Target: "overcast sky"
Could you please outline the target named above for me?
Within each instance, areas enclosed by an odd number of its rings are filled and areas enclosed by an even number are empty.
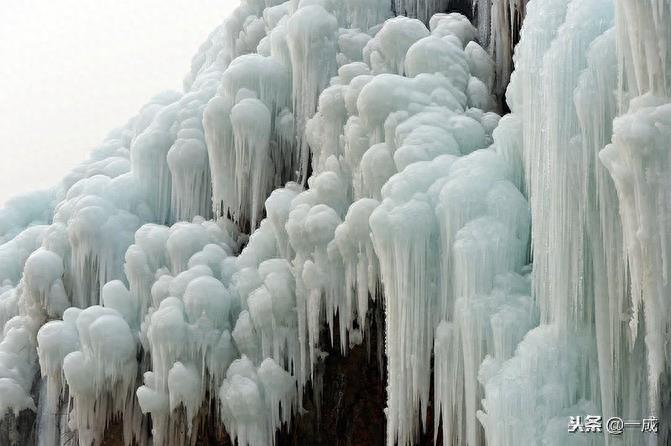
[[[237,4],[236,0],[0,0],[0,206],[13,195],[54,185],[114,128],[124,123],[154,94],[167,89],[181,90],[182,80],[189,69],[192,56],[207,36]]]

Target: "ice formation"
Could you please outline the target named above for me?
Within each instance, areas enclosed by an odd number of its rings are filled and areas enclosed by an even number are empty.
[[[507,444],[520,433],[510,430],[528,414],[540,414],[547,422],[546,432],[530,432],[526,438],[559,441],[566,431],[553,432],[551,425],[563,422],[568,412],[599,411],[605,420],[613,416],[635,419],[669,412],[659,384],[668,380],[668,363],[663,366],[661,339],[668,339],[668,310],[661,310],[657,292],[647,293],[640,287],[664,289],[664,228],[656,227],[648,234],[659,234],[654,248],[642,254],[638,245],[648,239],[643,208],[632,209],[634,197],[627,191],[642,190],[656,174],[647,171],[644,179],[636,174],[636,163],[621,162],[634,133],[642,137],[636,148],[637,157],[644,156],[645,147],[656,147],[655,166],[663,166],[669,143],[651,142],[665,131],[663,104],[669,102],[665,60],[668,48],[669,5],[663,2],[555,1],[530,1],[520,41],[516,51],[516,69],[507,93],[510,107],[522,126],[522,156],[532,214],[534,295],[538,301],[541,325],[522,340],[514,357],[494,369],[484,364],[481,372],[486,395],[481,415],[490,444]],[[562,363],[564,370],[538,369],[535,387],[551,386],[574,390],[554,393],[540,407],[523,379],[536,357],[527,358],[539,342],[539,330],[551,332],[545,345],[557,359],[544,362],[548,365]],[[624,444],[668,441],[668,433],[642,440],[639,433],[624,432]],[[658,201],[655,216],[648,214],[652,226],[664,220],[669,208]],[[645,267],[648,278],[640,276],[640,261],[644,258],[656,265]],[[644,200],[660,200],[661,196],[647,188]],[[509,386],[512,379],[519,380],[519,388]],[[657,73],[656,80],[643,74]]]
[[[480,0],[457,5],[474,17],[477,28],[448,1],[243,1],[195,55],[182,93],[166,92],[155,97],[52,190],[13,199],[0,212],[0,410],[0,442],[29,444],[16,436],[22,414],[36,412],[34,436],[38,445],[60,445],[73,436],[81,446],[100,445],[111,423],[121,423],[125,445],[192,445],[203,429],[228,433],[239,446],[275,444],[277,431],[297,422],[309,394],[319,400],[321,366],[331,348],[345,355],[353,345],[370,342],[373,313],[382,308],[387,385],[386,444],[412,445],[429,430],[445,444],[612,444],[606,434],[569,434],[568,417],[594,414],[635,419],[669,415],[669,259],[671,96],[671,6],[667,0]],[[657,435],[625,430],[621,444],[666,444],[670,429],[662,424]],[[503,99],[512,112],[501,116]]]

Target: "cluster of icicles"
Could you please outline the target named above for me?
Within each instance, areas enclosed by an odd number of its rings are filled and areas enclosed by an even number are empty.
[[[502,118],[494,112],[501,74],[489,53],[476,42],[478,31],[463,15],[414,13],[428,21],[390,16],[405,2],[313,1],[265,2],[247,0],[213,33],[195,58],[183,94],[165,93],[154,98],[127,125],[115,131],[54,190],[14,199],[0,213],[0,326],[0,413],[36,410],[38,443],[58,446],[71,434],[84,446],[101,444],[108,424],[121,418],[125,444],[190,445],[204,421],[221,426],[240,446],[273,444],[276,431],[302,410],[303,397],[324,353],[324,334],[344,352],[367,339],[371,305],[384,306],[387,371],[387,444],[410,445],[426,429],[429,402],[444,444],[568,444],[567,417],[592,413],[638,419],[668,410],[659,390],[669,379],[669,331],[668,278],[671,241],[667,240],[671,198],[668,142],[671,131],[669,60],[657,46],[671,28],[670,7],[665,1],[651,0],[648,8],[623,0],[533,0],[529,4],[507,97],[512,113]],[[627,432],[624,442],[639,445],[643,434]],[[513,12],[525,4],[501,2]],[[599,445],[603,435],[582,438]],[[502,39],[499,25],[490,39]],[[38,366],[43,379],[33,384]]]

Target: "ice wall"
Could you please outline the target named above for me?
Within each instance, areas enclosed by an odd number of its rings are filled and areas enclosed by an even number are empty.
[[[525,201],[512,183],[515,171],[495,148],[489,148],[499,116],[490,112],[493,63],[474,40],[476,31],[462,15],[436,15],[428,28],[418,20],[401,17],[366,31],[337,27],[389,17],[385,8],[373,12],[371,5],[281,5],[267,7],[245,2],[200,51],[183,97],[161,96],[126,127],[127,138],[117,144],[131,171],[122,175],[137,196],[117,200],[137,207],[118,209],[105,203],[107,214],[84,208],[83,218],[125,222],[131,232],[120,241],[102,239],[103,227],[88,220],[66,220],[78,211],[77,203],[113,201],[120,190],[107,191],[108,177],[84,178],[69,189],[62,228],[78,242],[62,243],[71,263],[65,274],[55,267],[54,278],[75,274],[74,304],[87,309],[65,311],[62,322],[49,323],[37,334],[39,356],[51,397],[41,402],[45,412],[55,412],[69,400],[69,426],[56,419],[45,423],[45,439],[72,428],[82,444],[99,444],[108,420],[123,412],[126,442],[147,442],[146,421],[139,412],[151,415],[153,440],[163,445],[188,442],[200,418],[219,415],[230,434],[242,444],[268,444],[277,428],[300,408],[304,390],[322,357],[320,332],[325,323],[343,352],[365,337],[368,308],[386,289],[390,367],[389,440],[410,443],[419,430],[417,409],[426,417],[434,330],[442,318],[452,318],[452,304],[441,299],[452,294],[452,285],[432,283],[439,275],[440,257],[457,246],[459,260],[443,267],[452,276],[479,266],[474,256],[491,249],[507,258],[502,264],[486,266],[484,286],[461,283],[454,292],[463,296],[492,290],[495,275],[517,269],[525,262],[528,225]],[[447,204],[464,215],[440,226],[451,214],[437,212],[444,183],[446,197],[482,179],[482,201]],[[237,258],[239,237],[225,216],[256,229]],[[313,152],[307,190],[294,183],[269,193],[278,183],[307,174],[307,147]],[[211,175],[216,223],[194,215],[209,213],[198,204],[209,200],[209,189],[202,187]],[[418,204],[427,217],[415,222],[414,239],[404,235]],[[413,249],[413,268],[397,262],[398,250]],[[418,355],[413,371],[405,366],[412,351]],[[107,349],[114,367],[106,367],[100,354]],[[406,308],[404,292],[413,296],[414,309]],[[487,233],[491,241],[480,247],[478,233]],[[432,247],[443,232],[445,249]],[[193,217],[193,223],[162,224]],[[257,45],[259,54],[233,56],[250,51]],[[408,336],[420,325],[424,335]],[[136,351],[140,362],[128,365]],[[322,44],[305,46],[317,38]],[[483,172],[470,177],[472,168]],[[460,357],[460,347],[450,353]]]
[[[669,293],[669,249],[667,220],[670,212],[668,179],[669,163],[669,144],[668,139],[671,97],[671,86],[669,58],[671,7],[668,2],[616,2],[616,22],[619,66],[624,73],[619,86],[620,116],[613,121],[613,141],[600,152],[600,158],[612,176],[618,196],[627,260],[631,276],[631,287],[633,314],[630,323],[630,337],[634,338],[644,324],[648,387],[648,411],[660,413],[660,418],[668,415],[670,406],[666,391],[671,373],[668,339],[671,332],[671,312],[667,301]],[[671,435],[667,427],[662,433],[662,441],[668,441]],[[643,314],[639,315],[642,306]]]
[[[60,444],[73,435],[81,445],[100,445],[110,422],[122,420],[124,444],[192,445],[202,427],[226,431],[240,445],[268,445],[302,413],[305,396],[319,397],[326,342],[346,354],[351,346],[370,341],[370,318],[375,308],[383,307],[387,384],[387,444],[411,445],[428,429],[429,409],[443,444],[568,444],[567,417],[597,413],[631,419],[668,414],[669,351],[668,260],[669,174],[669,1],[553,0],[474,2],[477,28],[461,14],[434,13],[450,7],[450,2],[323,1],[311,2],[246,0],[210,37],[195,56],[182,93],[161,93],[107,139],[54,190],[13,201],[0,214],[0,324],[0,412],[36,411],[39,444]],[[499,117],[495,97],[506,86],[510,52],[523,13],[527,11],[507,98],[512,114]],[[669,431],[654,436],[628,431],[623,444],[665,444]],[[598,434],[579,438],[592,445],[608,441]]]
[[[665,132],[665,105],[668,101],[667,51],[669,3],[547,1],[530,1],[515,59],[516,67],[507,95],[514,118],[521,120],[526,187],[532,210],[533,289],[540,308],[541,324],[524,338],[513,358],[497,368],[483,362],[480,375],[486,390],[482,418],[489,444],[507,444],[521,437],[516,427],[527,417],[543,417],[542,428],[522,434],[526,441],[559,444],[572,440],[560,426],[567,416],[598,412],[607,420],[611,415],[634,420],[668,413],[668,405],[661,389],[668,380],[668,354],[658,341],[669,336],[669,315],[655,291],[646,293],[643,289],[663,291],[668,267],[664,259],[666,229],[656,225],[666,219],[668,205],[650,185],[651,178],[665,178],[658,169],[665,169],[668,144],[659,140]],[[548,332],[547,347],[557,356],[546,364],[564,364],[564,370],[544,369],[536,354],[529,354],[540,336],[539,330]],[[669,435],[661,427],[660,436],[627,431],[619,439],[624,444],[665,444]],[[645,175],[636,180],[639,160],[651,153]],[[553,386],[558,390],[545,395],[540,406],[535,391]],[[644,204],[648,199],[657,202],[656,210],[645,217]],[[530,372],[541,381],[524,383]],[[635,200],[635,189],[647,197],[641,201]],[[633,133],[641,137],[633,150]],[[508,383],[519,382],[519,390]]]

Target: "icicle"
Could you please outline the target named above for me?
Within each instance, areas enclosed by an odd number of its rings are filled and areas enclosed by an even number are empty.
[[[589,369],[576,369],[573,365],[589,355],[591,344],[585,334],[580,332],[571,335],[568,341],[557,325],[542,325],[529,332],[518,346],[514,357],[503,362],[497,358],[488,358],[482,364],[479,378],[485,387],[486,400],[482,403],[487,413],[479,412],[478,416],[485,429],[488,445],[509,445],[521,441],[525,444],[565,444],[572,439],[566,428],[569,416],[582,416],[598,412],[594,404],[585,400],[575,401],[574,394],[588,385],[597,385],[592,374],[590,383]],[[532,414],[539,423],[528,423],[518,417],[521,413]]]
[[[450,2],[449,0],[392,0],[392,10],[398,15],[405,15],[418,18],[424,22],[428,21],[434,13],[443,11],[446,9]]]
[[[130,149],[132,170],[135,176],[139,181],[157,218],[159,223],[168,223],[170,216],[171,186],[171,177],[166,155],[174,142],[174,136],[170,133],[170,128],[174,122],[178,109],[178,102],[174,102],[158,112],[149,126],[134,139]]]
[[[369,297],[375,301],[378,295],[379,267],[370,236],[369,220],[370,216],[379,203],[375,199],[365,198],[357,201],[350,206],[344,221],[336,229],[334,238],[345,265],[346,291],[346,303],[355,300],[359,327],[365,327],[367,318]]]
[[[243,221],[248,220],[253,230],[260,219],[260,215],[265,199],[269,194],[274,176],[270,150],[271,115],[268,109],[260,100],[248,98],[240,101],[231,110],[231,120],[235,141],[235,189],[237,193],[237,202],[240,209],[240,217]],[[244,209],[246,203],[248,208]]]
[[[386,297],[385,313],[386,337],[389,379],[388,386],[387,443],[410,444],[418,431],[416,424],[417,413],[425,423],[430,379],[430,370],[427,366],[430,362],[433,339],[433,329],[437,324],[437,314],[434,310],[437,305],[436,272],[431,266],[437,262],[437,253],[432,248],[437,241],[433,212],[426,198],[420,196],[406,202],[397,202],[388,197],[373,213],[370,218],[374,246],[380,260],[380,269]]]
[[[259,213],[265,199],[273,186],[277,186],[292,178],[297,168],[297,156],[290,151],[293,140],[293,120],[287,118],[286,108],[289,104],[288,88],[289,80],[286,68],[274,58],[257,55],[247,55],[235,59],[224,73],[219,93],[208,104],[204,112],[203,121],[213,184],[212,200],[215,214],[220,217],[229,214],[238,220],[251,222],[252,230],[260,219]]]
[[[197,216],[209,217],[211,213],[210,180],[206,146],[203,141],[202,131],[198,129],[183,129],[178,134],[178,138],[172,148],[168,151],[167,158],[172,175],[172,199],[171,203],[172,221],[187,220]]]
[[[298,140],[298,166],[300,177],[302,181],[306,180],[309,156],[309,149],[303,135],[307,121],[316,111],[319,94],[328,84],[329,79],[336,73],[336,42],[337,22],[334,16],[318,5],[308,5],[298,9],[290,18],[287,24],[287,42],[291,58],[293,78],[292,94]]]
[[[619,199],[623,233],[632,280],[633,315],[630,322],[631,336],[636,338],[639,307],[643,306],[645,317],[645,342],[647,350],[649,409],[652,413],[659,413],[661,403],[660,388],[663,377],[670,372],[665,359],[669,349],[664,346],[664,340],[669,336],[671,312],[665,298],[669,292],[669,261],[671,253],[671,245],[668,239],[669,229],[666,222],[671,211],[670,204],[668,173],[671,168],[668,146],[671,105],[668,98],[657,98],[648,94],[630,102],[630,112],[614,120],[613,142],[601,151],[600,156],[613,178]]]
[[[135,359],[136,353],[136,344],[129,327],[117,311],[97,306],[92,306],[80,312],[75,320],[80,339],[80,350],[75,350],[63,358],[63,370],[73,403],[70,417],[78,433],[79,442],[84,445],[100,444],[106,426],[113,416],[123,413],[124,423],[129,423],[133,413],[126,410],[126,403],[133,395],[137,364]],[[125,443],[130,445],[131,439],[126,438]]]

